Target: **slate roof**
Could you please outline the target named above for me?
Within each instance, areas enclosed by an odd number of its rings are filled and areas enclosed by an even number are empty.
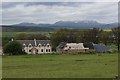
[[[35,41],[33,40],[17,40],[18,42],[22,44],[26,44],[27,47],[30,43],[32,46],[35,46]],[[45,45],[50,44],[51,46],[51,44],[50,40],[36,40],[37,47],[40,43],[42,46],[47,46]]]
[[[93,44],[96,52],[104,52],[111,51],[111,49],[106,46],[102,44]]]
[[[83,44],[85,48],[94,49],[94,47],[93,43],[83,43]]]
[[[68,43],[64,42],[61,42],[57,47],[57,49],[63,49],[66,45]]]
[[[51,41],[49,40],[36,40],[37,45],[38,47],[39,43],[43,46],[47,46],[45,45],[49,44],[51,45]]]

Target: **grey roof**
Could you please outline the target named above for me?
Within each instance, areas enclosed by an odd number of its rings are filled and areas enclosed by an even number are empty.
[[[22,44],[26,44],[27,47],[30,43],[32,46],[35,46],[35,41],[33,40],[17,40],[18,42]],[[50,44],[51,46],[51,44],[50,40],[36,40],[37,47],[40,43],[43,47],[44,46],[48,44]]]
[[[66,45],[68,43],[62,42],[57,46],[57,49],[63,49]]]
[[[27,47],[30,43],[32,46],[35,46],[35,44],[34,40],[17,40],[18,42],[22,44],[26,44]]]
[[[98,52],[104,52],[111,51],[111,49],[106,46],[102,44],[94,44],[95,51]]]
[[[85,48],[94,49],[94,47],[93,43],[83,43],[83,44]]]
[[[51,41],[49,40],[36,40],[37,45],[39,45],[39,43],[43,46],[49,44],[51,45]]]

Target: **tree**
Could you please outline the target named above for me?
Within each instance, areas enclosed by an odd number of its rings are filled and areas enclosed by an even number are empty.
[[[10,42],[6,44],[3,48],[3,52],[6,54],[10,55],[14,55],[23,54],[22,47],[22,45],[16,41],[10,41]]]
[[[51,34],[51,38],[50,36],[51,40],[53,49],[54,51],[55,49],[59,44],[59,43],[64,42],[75,43],[79,42],[83,42],[83,38],[84,40],[83,36],[83,32],[81,29],[81,31],[77,29],[62,29],[58,30]]]
[[[2,37],[2,45],[3,47],[10,41],[12,37]]]
[[[120,50],[119,51],[120,47],[120,26],[117,27],[112,29],[112,32],[115,38],[115,43],[117,44],[118,48],[118,53]]]
[[[84,32],[84,42],[89,42],[98,43],[99,41],[98,40],[98,36],[102,31],[102,29],[96,28],[92,28],[94,29],[89,29]]]
[[[113,37],[112,32],[102,31],[98,36],[99,42],[101,42],[105,44],[106,45],[113,42]]]

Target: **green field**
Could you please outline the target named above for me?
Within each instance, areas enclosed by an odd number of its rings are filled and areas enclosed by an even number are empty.
[[[84,55],[30,55],[12,56],[3,56],[3,78],[112,78],[116,75],[118,74],[118,55],[116,54],[104,54],[101,56],[99,56],[95,54],[88,54]]]
[[[2,36],[5,37],[13,37],[18,34],[22,33],[29,34],[40,34],[44,35],[49,36],[50,33],[53,33],[51,32],[2,32]]]

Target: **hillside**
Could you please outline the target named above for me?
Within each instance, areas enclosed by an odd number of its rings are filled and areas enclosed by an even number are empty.
[[[5,32],[34,32],[39,31],[43,32],[41,31],[46,32],[53,31],[54,29],[53,28],[45,27],[38,27],[32,26],[34,27],[30,27],[26,26],[28,27],[22,26],[21,27],[15,26],[7,26],[3,25],[2,27],[2,31]]]
[[[24,23],[26,22],[12,25],[13,26],[17,26],[22,27],[20,26],[30,27],[34,27],[32,26],[39,27],[43,27],[56,28],[54,29],[58,28],[56,29],[63,28],[76,28],[83,29],[96,28],[102,28],[103,29],[116,27],[118,24],[116,23],[100,23],[96,21],[59,21],[57,22],[53,23],[55,24],[47,24],[39,23],[41,24],[29,23]]]

